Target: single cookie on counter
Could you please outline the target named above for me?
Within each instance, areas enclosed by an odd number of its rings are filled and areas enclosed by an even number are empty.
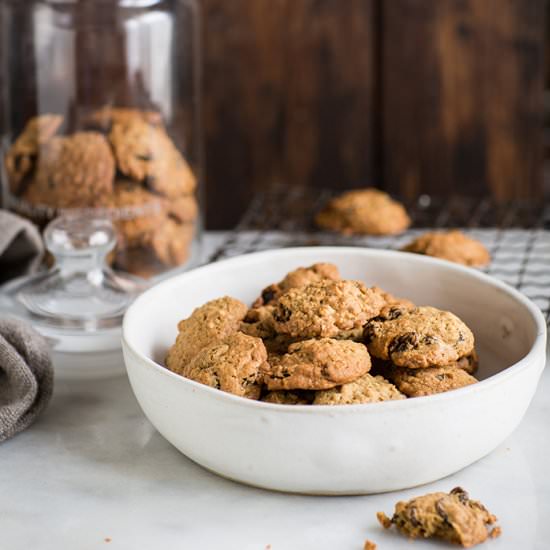
[[[349,191],[329,201],[325,208],[318,213],[315,219],[318,226],[345,234],[387,235],[400,234],[410,226],[410,219],[403,205],[391,198],[388,194],[373,188],[368,188]]]
[[[437,367],[430,367],[418,369],[412,369],[405,367],[391,367],[387,373],[388,379],[392,381],[399,390],[408,397],[417,397],[431,395],[461,388],[475,383],[479,381],[465,370],[459,366],[459,361],[454,364]]]
[[[304,339],[318,337],[334,337],[344,331],[348,331],[361,327],[370,319],[377,316],[386,302],[378,292],[366,287],[362,282],[349,280],[331,281],[324,280],[299,288],[293,288],[281,295],[275,304],[273,312],[273,326],[278,334],[286,334],[292,337]]]
[[[22,132],[11,146],[6,155],[4,164],[8,181],[10,191],[16,195],[21,195],[25,190],[29,182],[27,177],[33,175],[36,161],[39,156],[44,145],[50,141],[55,135],[63,123],[63,116],[54,114],[45,114],[30,119],[25,126]]]
[[[219,342],[238,331],[241,323],[247,311],[247,306],[238,300],[227,296],[212,300],[194,310],[188,318],[181,320],[178,324],[178,334],[176,341],[167,354],[166,365],[172,371],[181,374],[186,366],[197,353],[203,349]]]
[[[428,232],[416,238],[410,243],[401,249],[405,251],[445,259],[450,261],[468,266],[473,266],[480,267],[489,264],[491,260],[490,254],[484,245],[477,240],[467,236],[459,230],[453,230],[444,232]]]
[[[267,362],[262,368],[263,381],[269,390],[316,390],[329,389],[354,380],[369,371],[371,364],[368,352],[365,345],[345,340],[336,340],[328,338],[301,341],[290,345],[286,354],[281,356],[270,355]]]
[[[300,267],[288,273],[280,282],[270,285],[263,290],[260,297],[256,299],[251,307],[256,308],[265,305],[271,305],[284,293],[292,288],[298,288],[306,286],[312,283],[324,280],[331,280],[335,281],[341,279],[338,268],[334,264],[328,263],[317,263],[307,267]]]
[[[261,392],[261,382],[260,369],[267,359],[267,353],[261,339],[248,336],[237,331],[218,343],[208,346],[195,355],[191,361],[185,366],[181,374],[190,379],[226,392],[251,399],[259,399]]]
[[[121,122],[114,122],[108,136],[116,158],[117,166],[121,173],[129,178],[141,183],[151,190],[167,197],[172,198],[192,193],[196,186],[196,179],[191,169],[170,138],[163,129],[149,124],[138,118],[132,118]]]
[[[305,390],[300,390],[288,391],[280,390],[278,391],[271,391],[261,398],[261,401],[275,404],[296,405],[310,405],[313,401],[316,392]]]
[[[317,391],[313,403],[315,405],[330,405],[353,404],[372,403],[391,400],[405,399],[407,397],[402,393],[391,383],[381,376],[373,376],[369,373],[367,373],[355,380],[346,384],[327,390]]]
[[[107,196],[113,192],[115,169],[114,159],[108,143],[104,136],[96,132],[78,132],[68,136],[54,136],[42,146],[36,164],[34,177],[22,197],[33,205],[50,207],[59,209],[92,207],[99,196]]]
[[[444,365],[454,362],[471,353],[474,348],[474,337],[470,329],[454,314],[431,307],[422,306],[411,309],[386,307],[380,315],[367,322],[364,331],[364,339],[370,353],[377,358],[390,361],[397,366],[412,368],[423,368]]]
[[[471,500],[467,492],[457,486],[449,494],[442,492],[432,493],[406,501],[401,501],[396,504],[394,515],[390,519],[382,512],[377,512],[377,518],[384,528],[389,528],[393,525],[403,534],[413,539],[418,538],[437,538],[462,545],[465,549],[500,535],[501,531],[499,527],[491,529],[487,527],[496,523],[497,518],[486,509],[479,501]]]

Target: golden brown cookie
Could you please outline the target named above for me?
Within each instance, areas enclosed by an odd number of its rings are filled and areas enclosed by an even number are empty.
[[[268,362],[262,369],[264,383],[270,391],[275,390],[315,390],[328,389],[352,381],[366,373],[370,368],[371,364],[368,352],[364,345],[346,340],[342,341],[328,338],[301,341],[290,345],[286,354],[282,356],[270,356]]]
[[[334,264],[328,263],[317,263],[307,267],[300,267],[288,273],[280,282],[270,285],[263,290],[260,297],[253,303],[252,307],[254,308],[266,305],[273,304],[278,298],[281,295],[290,289],[303,287],[315,282],[323,280],[340,280],[340,276],[338,268]]]
[[[388,194],[373,188],[368,188],[349,191],[331,200],[316,217],[316,224],[323,228],[347,234],[389,235],[398,234],[406,230],[410,224],[410,220],[403,205],[392,199]]]
[[[380,316],[370,320],[365,326],[364,338],[370,353],[380,359],[392,361],[395,365],[413,368],[423,368],[450,364],[471,353],[474,347],[474,336],[468,327],[454,314],[431,307],[417,307],[413,309],[395,308],[385,308]]]
[[[273,325],[277,333],[284,334],[296,338],[333,337],[344,331],[349,331],[363,326],[368,320],[377,315],[386,303],[379,293],[368,288],[362,283],[358,281],[344,280],[336,281],[324,280],[304,287],[291,289],[279,297],[274,307],[273,314]]]
[[[123,122],[114,122],[109,133],[109,139],[112,145],[118,168],[122,174],[145,185],[151,190],[167,197],[172,198],[192,193],[196,186],[196,179],[189,166],[163,128],[155,127],[137,118],[127,120]]]
[[[299,391],[301,390],[287,391],[282,390],[278,391],[272,391],[266,394],[260,401],[277,404],[294,405],[310,405],[313,401],[315,392],[311,391]]]
[[[394,385],[381,376],[373,376],[368,372],[356,380],[328,390],[317,391],[313,403],[315,405],[331,405],[371,403],[392,400],[397,400],[407,398]]]
[[[261,393],[260,368],[266,361],[267,353],[261,340],[236,332],[220,342],[203,349],[184,367],[181,374],[190,379],[226,392],[252,399],[258,399]]]
[[[388,377],[402,393],[409,397],[416,397],[436,394],[445,392],[467,386],[476,383],[477,379],[472,376],[465,370],[459,367],[457,362],[451,365],[435,367],[430,367],[418,369],[412,369],[405,367],[392,367],[388,373]]]
[[[227,296],[210,301],[194,310],[190,316],[178,323],[178,335],[176,341],[169,351],[166,360],[166,366],[171,370],[181,374],[188,363],[201,349],[217,343],[239,330],[240,324],[246,313],[247,309],[246,305],[236,299]]]
[[[24,191],[28,181],[24,181],[27,176],[31,176],[35,168],[35,162],[40,153],[43,146],[50,141],[52,137],[56,134],[63,122],[63,118],[61,115],[49,114],[45,114],[33,118],[28,121],[23,131],[12,145],[5,157],[5,168],[11,192],[19,196]]]
[[[457,230],[444,232],[429,232],[420,236],[404,247],[401,250],[419,254],[431,256],[448,260],[457,263],[469,266],[484,266],[491,262],[490,254],[482,243],[472,238]]]
[[[80,208],[93,206],[99,197],[110,195],[113,191],[113,183],[115,171],[114,160],[109,145],[104,136],[96,132],[78,132],[67,137],[54,136],[41,147],[35,170],[34,179],[22,197],[31,204],[61,209],[68,208]]]
[[[499,536],[500,529],[489,530],[488,526],[493,524],[498,520],[479,501],[471,500],[467,492],[457,486],[448,494],[443,492],[433,493],[418,497],[406,502],[402,500],[396,504],[394,513],[391,519],[382,512],[378,512],[377,516],[383,527],[390,528],[393,524],[403,534],[413,539],[434,537],[458,544],[468,548],[485,541],[489,537]]]
[[[415,307],[415,304],[407,298],[397,297],[390,293],[384,290],[377,286],[373,286],[371,290],[378,292],[386,302],[386,307],[395,307],[407,309],[411,309]]]
[[[124,245],[130,248],[144,244],[149,240],[149,236],[165,221],[167,214],[167,202],[157,195],[150,192],[133,182],[125,180],[118,180],[115,184],[111,195],[99,197],[96,202],[96,206],[108,216],[121,234]]]
[[[179,223],[170,218],[165,218],[163,222],[151,233],[146,243],[151,249],[160,262],[166,266],[170,266],[174,267],[183,264],[188,258],[191,250],[190,249],[195,230],[194,225]]]

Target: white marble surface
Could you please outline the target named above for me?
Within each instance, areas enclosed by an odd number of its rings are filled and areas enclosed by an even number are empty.
[[[550,372],[546,368],[531,406],[518,429],[502,446],[481,461],[448,478],[421,488],[382,495],[358,497],[312,497],[278,494],[243,486],[220,478],[200,468],[178,452],[156,432],[142,414],[125,377],[93,382],[58,381],[50,407],[33,427],[0,446],[0,549],[79,550],[95,549],[232,550],[361,550],[366,537],[377,543],[379,550],[416,549],[441,547],[429,542],[408,543],[393,532],[385,532],[378,524],[374,515],[379,509],[390,513],[396,500],[435,490],[448,490],[459,484],[485,503],[501,520],[502,538],[486,543],[484,549],[543,550],[550,548]],[[173,420],[185,423],[185,418]]]

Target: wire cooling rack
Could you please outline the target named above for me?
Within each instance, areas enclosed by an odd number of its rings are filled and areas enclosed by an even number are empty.
[[[453,197],[443,200],[425,195],[420,196],[416,201],[403,201],[412,220],[411,229],[398,236],[347,236],[319,230],[313,223],[314,215],[334,193],[330,191],[309,188],[276,186],[257,194],[253,199],[245,214],[235,229],[208,260],[213,261],[255,251],[294,246],[337,245],[390,249],[399,249],[415,237],[429,229],[460,228],[467,234],[481,241],[491,251],[492,261],[483,271],[515,287],[526,295],[541,308],[550,325],[550,204],[517,201],[496,204],[489,198]]]

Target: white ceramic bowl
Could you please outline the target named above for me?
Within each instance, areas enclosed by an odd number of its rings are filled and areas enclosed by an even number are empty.
[[[189,458],[220,475],[252,485],[282,491],[318,494],[361,494],[402,489],[436,480],[462,469],[492,451],[516,428],[528,407],[545,363],[546,324],[540,310],[516,290],[475,270],[428,257],[398,252],[351,248],[316,247],[275,250],[242,256],[203,267],[163,282],[141,295],[127,311],[123,326],[123,351],[131,384],[144,413],[163,436]],[[337,263],[344,278],[358,279],[414,301],[453,311],[470,326],[475,334],[481,362],[478,384],[439,395],[373,404],[329,406],[294,406],[269,404],[237,397],[183,378],[161,367],[165,353],[176,337],[178,321],[204,302],[226,294],[250,303],[266,285],[282,278],[291,269],[321,261]]]

